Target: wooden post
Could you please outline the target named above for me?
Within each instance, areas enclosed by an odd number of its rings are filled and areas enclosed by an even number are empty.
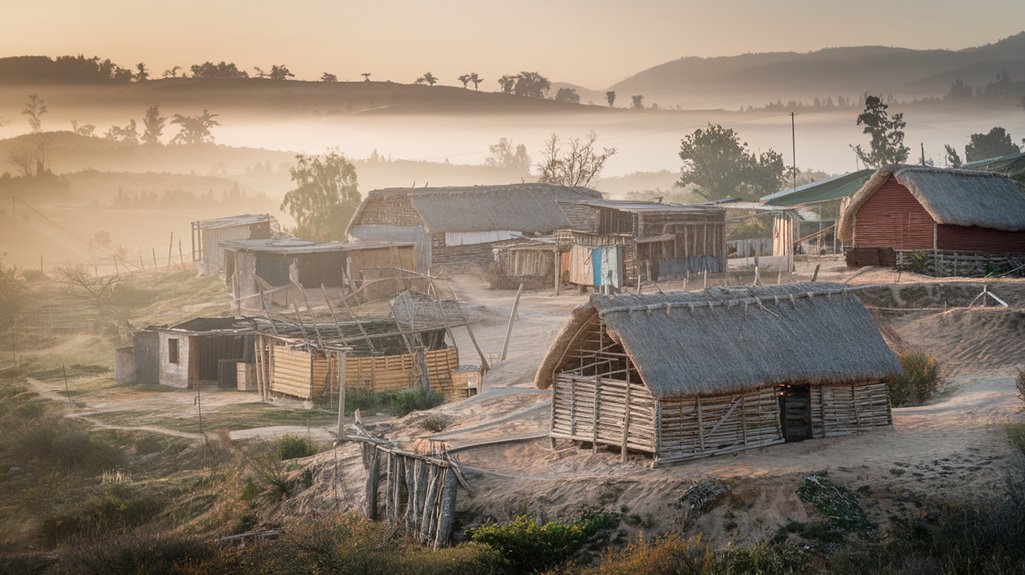
[[[179,237],[178,247],[179,247],[180,264],[184,269],[184,264],[183,251],[181,239]]]
[[[520,283],[514,302],[509,319],[502,352],[501,359],[503,362],[506,358],[514,321],[523,287],[523,283]]]
[[[62,372],[65,384],[67,397],[68,397],[69,405],[74,410],[74,404],[71,397],[70,392],[69,386],[68,379],[65,366],[62,363]]]
[[[173,241],[173,230],[170,235],[169,247],[167,260],[168,262],[168,268],[170,268],[172,264]]]
[[[621,451],[621,462],[625,463],[627,459],[628,443],[631,409],[631,386],[628,380],[626,383],[626,391],[624,423]]]
[[[455,473],[451,467],[445,469],[439,504],[439,512],[435,539],[433,545],[435,550],[447,544],[450,536],[454,517],[456,498],[458,483],[456,479]]]
[[[415,482],[417,465],[421,464],[419,459],[412,459],[404,465],[405,486],[407,497],[407,503],[404,516],[405,529],[408,534],[414,534],[416,527]]]
[[[556,296],[560,295],[561,285],[561,255],[557,246],[554,248],[553,265],[554,287]]]
[[[157,267],[157,261],[155,251],[155,247],[153,247],[152,249],[151,247],[153,261],[154,269],[155,271]]]
[[[812,283],[816,282],[820,267],[821,264],[816,264],[816,266],[814,270],[813,275],[811,279],[811,283]]]
[[[436,508],[435,502],[438,492],[438,485],[441,480],[439,466],[427,464],[428,470],[426,485],[426,491],[424,498],[421,516],[420,536],[420,540],[425,543],[431,540],[430,536],[433,530],[434,522],[434,515]]]
[[[337,435],[340,442],[344,436],[344,418],[346,394],[345,393],[345,375],[346,352],[336,352],[339,385],[338,400]]]
[[[366,506],[365,513],[368,519],[377,520],[377,505],[380,467],[379,453],[376,445],[369,444],[370,454],[370,461],[368,471],[368,477],[366,483]]]

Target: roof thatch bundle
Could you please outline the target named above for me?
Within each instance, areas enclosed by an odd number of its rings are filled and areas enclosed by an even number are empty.
[[[559,201],[570,202],[581,200],[601,198],[601,193],[587,188],[532,183],[507,185],[409,189],[395,188],[370,191],[351,221],[350,228],[360,224],[362,214],[367,204],[376,200],[407,196],[410,200],[429,233],[505,230],[535,233],[544,233],[573,226],[559,206]]]
[[[597,315],[603,321],[610,337],[624,348],[647,388],[657,398],[734,393],[785,383],[834,383],[881,379],[898,372],[901,368],[860,301],[842,285],[816,283],[742,288],[715,288],[700,292],[681,292],[653,295],[593,296],[590,302],[575,309],[570,320],[548,352],[537,373],[535,383],[541,389],[549,388],[567,353],[581,332]]]
[[[969,227],[973,226],[1006,231],[1025,231],[1025,192],[1011,179],[1003,175],[989,172],[934,168],[923,166],[889,166],[878,170],[854,195],[840,222],[839,238],[846,242],[853,240],[854,213],[892,176],[912,194],[937,223]]]

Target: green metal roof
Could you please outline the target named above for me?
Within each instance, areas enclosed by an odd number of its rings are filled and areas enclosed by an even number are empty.
[[[962,169],[985,171],[1009,175],[1025,169],[1025,152],[1018,152],[997,157],[980,160],[963,164]]]
[[[765,204],[778,206],[794,206],[836,199],[852,195],[864,185],[875,172],[872,168],[857,171],[816,181],[800,186],[795,189],[788,189],[760,198]]]

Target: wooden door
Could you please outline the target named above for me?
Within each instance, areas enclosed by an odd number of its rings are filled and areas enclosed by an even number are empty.
[[[790,385],[781,387],[779,397],[781,424],[783,435],[786,442],[801,441],[812,438],[811,417],[810,387],[806,385]]]

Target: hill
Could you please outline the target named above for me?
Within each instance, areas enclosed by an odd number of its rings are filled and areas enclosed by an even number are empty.
[[[1025,79],[1025,31],[992,44],[960,50],[917,50],[878,46],[828,48],[808,53],[777,52],[710,58],[688,57],[665,63],[638,73],[609,88],[624,94],[646,94],[646,101],[657,101],[664,106],[679,105],[690,108],[756,105],[770,102],[832,97],[856,97],[865,92],[889,94],[899,98],[938,97],[945,95],[953,81],[958,78],[977,88],[994,79],[997,72],[1006,71],[1012,78]]]

